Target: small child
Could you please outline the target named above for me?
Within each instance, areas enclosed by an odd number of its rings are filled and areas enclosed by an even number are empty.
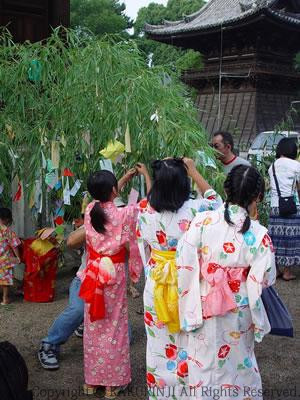
[[[13,285],[13,269],[16,264],[20,263],[20,253],[18,247],[21,243],[19,239],[15,233],[9,227],[12,223],[12,215],[11,211],[7,208],[0,207],[0,212],[0,286],[2,286],[3,294],[3,299],[0,305],[6,305],[10,303],[9,298],[9,287]]]

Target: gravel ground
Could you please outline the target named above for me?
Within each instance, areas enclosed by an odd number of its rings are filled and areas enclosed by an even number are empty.
[[[40,366],[37,355],[40,339],[46,335],[49,326],[57,315],[63,310],[68,300],[68,286],[76,271],[74,268],[77,261],[69,256],[67,266],[60,270],[57,281],[56,297],[54,303],[41,304],[24,302],[20,299],[15,298],[13,303],[8,308],[0,307],[0,340],[7,340],[15,344],[27,362],[30,376],[30,387],[34,392],[34,400],[82,400],[88,398],[82,394],[83,375],[82,360],[82,340],[73,335],[66,344],[61,347],[60,369],[56,371],[45,371]],[[294,318],[295,339],[283,338],[268,335],[261,344],[257,345],[256,352],[263,380],[265,393],[264,400],[290,400],[300,398],[300,364],[299,359],[300,341],[299,337],[300,329],[300,308],[299,304],[300,270],[295,271],[298,279],[289,283],[279,280],[276,285],[281,296],[288,306]],[[144,330],[143,319],[136,311],[142,307],[142,297],[129,300],[129,309],[134,338],[134,342],[131,347],[132,372],[133,376],[129,390],[118,397],[130,400],[139,400],[146,399],[145,376],[145,352],[146,338]],[[92,399],[103,397],[103,393],[99,392],[96,396],[88,396]],[[139,288],[142,292],[142,281]]]

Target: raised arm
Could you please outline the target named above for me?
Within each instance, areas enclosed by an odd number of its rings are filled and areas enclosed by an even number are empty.
[[[76,230],[69,235],[66,243],[68,247],[72,249],[76,249],[81,247],[84,245],[86,238],[85,230],[84,226],[82,226]]]
[[[193,179],[202,195],[208,190],[212,188],[211,187],[201,175],[198,171],[193,160],[188,158],[184,158],[183,160],[187,168],[187,172],[189,176]]]
[[[118,191],[121,191],[126,184],[128,182],[135,176],[137,172],[136,168],[131,168],[123,177],[119,179],[118,184]]]
[[[137,172],[142,175],[144,176],[146,184],[147,194],[151,190],[152,184],[151,178],[145,165],[141,163],[138,163],[136,167]]]

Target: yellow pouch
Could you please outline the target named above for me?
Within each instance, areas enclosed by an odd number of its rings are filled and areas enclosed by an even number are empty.
[[[48,240],[37,239],[35,240],[34,240],[30,246],[33,251],[39,256],[43,256],[46,254],[56,246]]]

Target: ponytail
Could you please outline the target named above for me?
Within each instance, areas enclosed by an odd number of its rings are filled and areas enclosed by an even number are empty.
[[[247,215],[246,219],[245,219],[242,227],[240,231],[239,232],[243,234],[247,232],[249,230],[251,223],[250,217],[251,216]]]
[[[227,200],[225,203],[225,205],[224,218],[226,222],[230,225],[233,225],[233,223],[230,218],[229,210],[228,206],[229,208],[229,204]]]
[[[103,234],[107,231],[106,230],[105,226],[108,221],[108,219],[102,207],[101,207],[99,202],[97,201],[92,209],[90,213],[91,223],[94,229],[99,233]]]

